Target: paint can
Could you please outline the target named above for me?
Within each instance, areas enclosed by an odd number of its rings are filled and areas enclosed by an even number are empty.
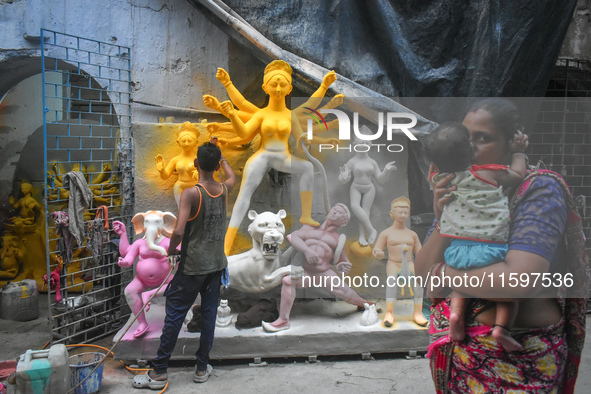
[[[22,394],[66,393],[68,391],[69,383],[68,353],[65,345],[61,344],[57,344],[46,350],[27,350],[24,354],[19,357],[15,375],[16,381],[16,394]]]
[[[38,300],[38,288],[35,280],[27,279],[17,282],[13,282],[8,284],[2,288],[1,297],[1,318],[6,320],[21,321],[27,321],[37,319],[39,315]]]
[[[70,389],[72,389],[90,375],[90,377],[74,390],[74,394],[89,394],[97,392],[101,387],[103,371],[103,363],[95,370],[97,371],[92,372],[105,356],[101,353],[95,352],[83,353],[69,357],[70,377]]]

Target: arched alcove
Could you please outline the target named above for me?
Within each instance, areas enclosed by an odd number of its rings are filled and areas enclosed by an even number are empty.
[[[121,160],[125,160],[126,179],[130,179],[131,159],[129,135],[129,81],[123,80],[113,81],[113,76],[100,70],[103,65],[84,64],[79,60],[39,57],[31,51],[15,53],[0,60],[0,249],[12,248],[10,258],[3,258],[0,270],[0,285],[25,279],[34,279],[41,290],[44,274],[56,281],[52,274],[58,273],[63,300],[58,302],[56,288],[48,289],[48,302],[52,312],[52,340],[65,343],[86,341],[113,331],[126,319],[125,311],[121,311],[122,286],[128,282],[116,262],[116,246],[111,244],[112,232],[110,225],[98,227],[102,235],[91,235],[97,226],[88,226],[101,205],[107,207],[103,219],[129,221],[130,207],[123,207]],[[71,247],[65,246],[50,213],[59,210],[68,212],[70,191],[62,187],[62,178],[70,171],[81,171],[92,194],[91,206],[84,208],[83,239]],[[125,118],[126,142],[121,142],[119,120]],[[97,299],[102,299],[100,312],[90,305]],[[18,266],[17,273],[5,271],[4,265]],[[113,92],[113,83],[124,85],[119,91]],[[30,204],[32,210],[22,209]]]

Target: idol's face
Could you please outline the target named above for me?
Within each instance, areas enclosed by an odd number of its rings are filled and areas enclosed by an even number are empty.
[[[403,222],[407,220],[410,215],[410,208],[406,207],[393,207],[390,212],[390,217],[396,221],[401,221]]]
[[[275,75],[268,80],[263,86],[264,91],[270,96],[280,98],[287,96],[292,91],[292,86],[289,82],[284,76],[280,75]]]
[[[328,216],[327,214],[327,219],[329,219],[331,223],[332,223],[340,227],[345,225],[348,223],[349,219],[349,215],[345,209],[341,206],[340,205],[336,205],[330,210]]]

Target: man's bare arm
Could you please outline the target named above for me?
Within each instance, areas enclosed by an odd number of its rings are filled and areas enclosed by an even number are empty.
[[[196,214],[201,201],[200,195],[195,188],[191,187],[183,191],[180,198],[179,207],[176,224],[171,237],[168,249],[168,254],[171,255],[178,254],[177,246],[181,243],[184,233],[186,224],[190,218],[191,213]]]
[[[224,171],[225,177],[226,175],[226,181],[223,183],[226,185],[228,193],[230,193],[234,187],[236,183],[236,178],[232,168],[222,154],[221,161],[221,166]]]

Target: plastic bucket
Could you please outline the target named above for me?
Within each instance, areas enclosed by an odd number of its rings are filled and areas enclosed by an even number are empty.
[[[101,353],[93,353],[83,353],[69,357],[70,377],[70,388],[73,388],[85,379],[100,362],[105,356]],[[75,394],[89,394],[97,392],[101,387],[103,371],[103,365],[102,363],[98,369],[93,372],[91,376],[78,387],[74,391]]]
[[[11,374],[16,371],[17,363],[17,361],[13,360],[10,360],[6,361],[1,361],[0,364],[0,381],[3,381],[7,379],[10,375]]]

